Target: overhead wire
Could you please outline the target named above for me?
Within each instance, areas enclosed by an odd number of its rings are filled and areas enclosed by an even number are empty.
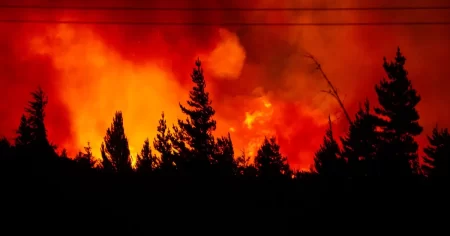
[[[0,23],[15,23],[38,24],[63,24],[86,25],[124,25],[147,26],[202,26],[204,27],[221,26],[225,27],[228,26],[281,26],[290,27],[297,26],[321,26],[323,27],[328,26],[332,27],[333,26],[401,26],[414,25],[418,26],[437,25],[450,25],[450,21],[434,22],[419,21],[413,22],[336,22],[314,23],[299,23],[267,22],[269,23],[261,22],[225,22],[221,23],[207,22],[161,22],[139,21],[102,21],[60,20],[38,20],[16,19],[1,19]]]
[[[339,8],[333,7],[329,8],[325,7],[318,8],[304,7],[280,8],[273,7],[267,8],[226,7],[222,8],[200,7],[193,8],[189,7],[182,8],[178,7],[135,7],[125,6],[117,7],[95,6],[53,6],[49,5],[45,6],[41,5],[22,5],[4,4],[0,4],[0,8],[7,9],[32,9],[55,10],[95,10],[118,11],[401,11],[424,10],[450,10],[450,6],[410,6],[388,7],[344,7]]]
[[[49,20],[27,19],[0,19],[0,23],[37,24],[67,24],[90,25],[113,25],[172,26],[251,26],[283,26],[287,27],[302,26],[399,26],[414,25],[418,26],[435,25],[450,25],[450,21],[409,21],[387,22],[334,22],[312,23],[290,22],[224,22],[220,23],[208,22],[166,22],[144,21],[97,21],[75,20]],[[250,12],[255,11],[259,12],[264,11],[268,12],[281,11],[396,11],[429,10],[450,10],[450,6],[427,6],[415,7],[411,6],[393,7],[357,7],[335,8],[205,8],[190,8],[168,7],[124,7],[86,6],[57,6],[0,4],[0,9],[19,9],[42,10],[66,10],[99,11],[235,11]]]

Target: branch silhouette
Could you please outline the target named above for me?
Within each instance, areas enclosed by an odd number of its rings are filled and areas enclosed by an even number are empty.
[[[350,125],[352,121],[340,97],[337,89],[332,83],[326,74],[323,70],[319,62],[318,61],[312,54],[307,53],[306,52],[305,57],[311,59],[314,63],[316,65],[316,69],[320,72],[322,76],[327,83],[329,87],[329,90],[322,90],[320,91],[330,95],[336,99],[339,105],[343,111],[345,116],[349,123]]]

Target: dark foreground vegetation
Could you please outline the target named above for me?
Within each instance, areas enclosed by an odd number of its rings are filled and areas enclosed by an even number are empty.
[[[324,220],[353,222],[364,221],[373,228],[388,227],[392,219],[397,224],[414,225],[416,221],[423,225],[432,220],[434,229],[446,221],[434,221],[442,215],[448,214],[448,178],[450,147],[450,135],[447,129],[435,128],[429,138],[429,144],[424,150],[423,164],[419,165],[418,146],[413,137],[422,133],[416,106],[421,99],[412,85],[404,68],[405,60],[399,49],[393,62],[384,61],[386,76],[375,88],[379,104],[373,108],[366,100],[351,121],[347,135],[340,138],[342,145],[338,145],[330,126],[325,135],[323,144],[314,156],[315,166],[309,173],[291,170],[274,137],[266,137],[253,161],[244,155],[235,155],[231,136],[215,138],[212,134],[216,127],[214,112],[207,92],[200,61],[198,60],[191,76],[194,84],[187,106],[179,104],[186,118],[169,128],[163,113],[157,128],[159,134],[152,142],[145,140],[135,167],[131,163],[130,153],[121,111],[115,114],[111,127],[107,129],[101,149],[102,158],[94,158],[89,145],[75,157],[68,157],[65,151],[57,153],[56,148],[47,138],[44,120],[47,99],[41,88],[34,92],[21,120],[14,144],[3,138],[0,142],[0,160],[3,225],[17,234],[21,232],[56,232],[63,234],[75,232],[108,234],[113,233],[131,234],[139,232],[167,234],[174,230],[203,229],[213,235],[232,227],[235,234],[241,229],[263,230],[272,227],[280,234],[289,229],[299,232],[303,221],[298,218],[307,218],[325,226]]]

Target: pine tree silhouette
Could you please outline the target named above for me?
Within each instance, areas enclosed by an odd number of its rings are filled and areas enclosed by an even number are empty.
[[[189,161],[192,165],[191,167],[196,166],[197,171],[203,172],[208,168],[214,149],[214,138],[211,133],[216,129],[216,122],[213,118],[215,112],[211,105],[208,92],[206,92],[206,83],[204,78],[200,60],[198,59],[195,63],[196,67],[194,68],[191,76],[194,86],[190,92],[189,99],[187,102],[188,108],[180,104],[181,111],[188,116],[186,120],[179,120],[178,123],[179,127],[186,133],[187,144],[191,150],[191,153]]]
[[[215,152],[213,156],[213,167],[216,173],[222,176],[229,176],[233,175],[236,171],[236,165],[234,157],[234,151],[232,141],[229,132],[227,137],[222,137],[218,138],[215,147]]]
[[[29,148],[31,144],[33,141],[32,134],[32,130],[30,126],[29,121],[25,115],[22,115],[21,118],[19,126],[16,132],[17,136],[15,140],[15,145],[17,148],[22,150],[26,148]]]
[[[346,175],[345,168],[345,160],[341,158],[341,152],[339,147],[336,141],[333,136],[331,119],[329,116],[329,127],[326,131],[324,138],[323,144],[321,144],[320,149],[315,153],[314,162],[315,169],[318,174],[324,176],[342,176]]]
[[[426,155],[423,159],[424,164],[422,168],[427,176],[431,178],[440,177],[448,177],[450,166],[449,167],[450,151],[450,134],[447,128],[442,129],[438,129],[438,127],[435,127],[432,132],[432,136],[428,136],[429,145],[423,149]]]
[[[29,102],[29,106],[25,110],[29,117],[29,123],[31,126],[35,140],[37,141],[46,142],[47,138],[47,132],[45,128],[44,120],[45,116],[45,110],[44,112],[45,107],[48,103],[48,98],[40,87],[36,91],[32,93],[33,100]]]
[[[153,142],[153,145],[156,151],[160,152],[160,166],[161,170],[165,173],[172,172],[175,170],[175,163],[172,144],[171,141],[172,133],[171,135],[170,129],[168,129],[166,120],[163,112],[161,115],[161,119],[159,120],[159,124],[157,128],[157,134]]]
[[[169,136],[170,142],[172,144],[173,150],[173,158],[176,168],[179,173],[186,173],[188,160],[191,159],[191,153],[189,148],[187,144],[188,138],[188,136],[185,130],[181,129],[178,125],[172,125],[172,129],[171,136]]]
[[[360,107],[355,117],[354,121],[350,124],[348,133],[347,133],[346,137],[341,138],[343,149],[342,156],[346,158],[347,160],[349,174],[352,176],[377,176],[377,164],[376,154],[379,135],[376,130],[379,118],[370,113],[370,104],[368,99],[365,100],[364,107],[360,105]]]
[[[54,158],[58,156],[55,151],[56,147],[49,142],[47,136],[47,131],[45,125],[45,108],[48,102],[48,98],[42,89],[39,86],[36,91],[32,92],[32,100],[28,102],[28,105],[25,109],[25,114],[21,117],[21,121],[17,131],[16,146],[19,150],[19,152],[28,156],[31,155],[38,155],[44,157]]]
[[[114,171],[121,173],[128,173],[132,171],[130,152],[128,144],[128,140],[125,134],[123,123],[123,117],[121,111],[116,112],[112,122],[111,127],[106,130],[106,135],[102,144],[101,150],[104,168],[112,167]]]
[[[257,171],[255,165],[250,161],[251,157],[246,156],[245,152],[243,151],[242,150],[242,154],[236,158],[237,173],[236,174],[240,176],[249,177],[256,177],[257,175]]]
[[[108,157],[106,153],[107,151],[104,143],[102,143],[101,146],[101,152],[102,162],[101,164],[103,169],[106,173],[110,173],[114,172],[114,167],[112,162],[109,157]]]
[[[277,143],[275,137],[271,137],[270,139],[265,138],[260,148],[259,149],[255,158],[255,165],[257,172],[258,177],[265,179],[266,178],[275,178],[283,176],[290,176],[291,172],[289,166],[287,162],[287,158],[283,156],[280,152],[280,147]]]
[[[88,142],[86,147],[84,147],[84,152],[79,152],[75,159],[80,165],[82,168],[86,169],[90,169],[94,167],[96,163],[95,159],[93,155],[91,145],[90,147],[90,142]]]
[[[375,109],[376,114],[382,117],[380,127],[383,131],[381,146],[379,148],[378,153],[382,161],[383,172],[388,175],[397,176],[407,176],[414,173],[413,164],[418,161],[417,151],[418,146],[413,137],[420,135],[423,129],[418,123],[419,115],[415,107],[420,102],[421,98],[413,88],[411,82],[408,78],[408,73],[404,67],[406,59],[398,48],[394,62],[387,62],[385,57],[383,66],[388,78],[381,81],[375,88],[378,98],[379,103],[381,107]]]
[[[158,167],[158,164],[156,159],[152,153],[152,152],[148,138],[144,141],[144,143],[140,153],[137,156],[136,168],[138,172],[147,174],[150,173]]]

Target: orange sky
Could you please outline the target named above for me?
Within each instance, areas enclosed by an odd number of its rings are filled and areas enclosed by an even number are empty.
[[[0,58],[0,99],[7,102],[0,103],[0,135],[13,136],[29,94],[40,84],[48,94],[50,101],[47,112],[47,128],[52,141],[74,153],[89,141],[97,151],[116,110],[123,110],[125,127],[133,153],[137,152],[146,137],[153,139],[160,114],[163,110],[170,124],[183,117],[179,110],[178,101],[184,102],[192,85],[189,76],[197,56],[203,61],[209,90],[217,113],[218,135],[231,131],[237,154],[244,149],[251,154],[265,135],[277,135],[284,153],[295,168],[308,168],[312,162],[312,155],[321,142],[329,113],[333,118],[337,135],[345,131],[345,122],[334,100],[319,90],[328,88],[311,62],[303,57],[306,51],[312,54],[321,62],[323,68],[340,92],[349,111],[353,114],[358,103],[366,97],[375,98],[374,85],[383,77],[382,56],[392,59],[395,54],[396,46],[400,46],[407,58],[407,67],[414,86],[424,98],[418,108],[427,134],[436,122],[448,127],[449,114],[446,108],[450,98],[447,88],[450,32],[448,26],[280,27],[269,26],[220,28],[216,27],[101,25],[44,25],[0,23],[0,49],[3,54]],[[110,21],[245,22],[314,22],[449,21],[450,11],[418,12],[243,12],[156,12],[102,11],[20,10],[0,9],[0,19],[43,19],[101,21]],[[291,1],[253,0],[247,2],[237,1],[181,1],[169,1],[176,7],[237,7],[348,7],[405,6],[412,1],[379,0],[370,5],[364,1],[349,0],[331,1]],[[143,6],[143,1],[92,1],[98,6]],[[446,1],[413,1],[418,6],[446,6]],[[47,1],[15,1],[11,4],[43,4]],[[159,1],[155,5],[167,7],[167,1]],[[73,6],[69,1],[60,1]]]

